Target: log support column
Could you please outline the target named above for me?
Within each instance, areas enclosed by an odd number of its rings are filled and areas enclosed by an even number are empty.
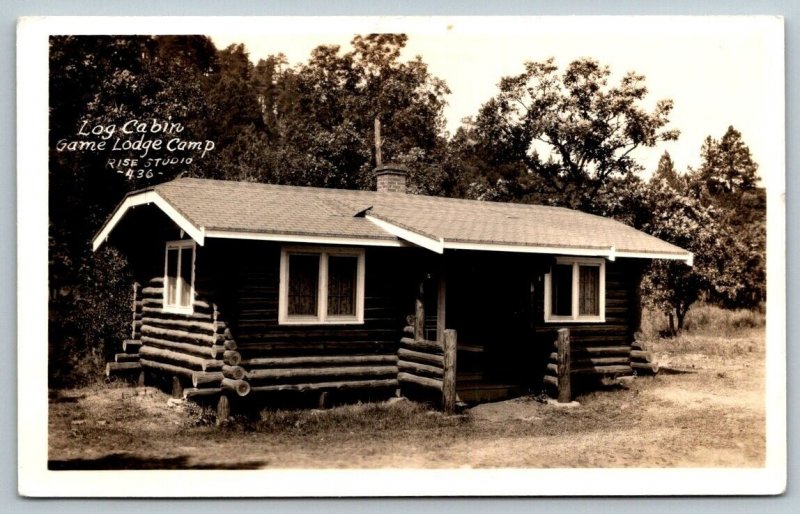
[[[231,412],[230,401],[228,397],[225,393],[221,393],[218,400],[217,407],[217,414],[216,425],[219,426],[229,418]]]
[[[176,376],[172,376],[171,389],[171,393],[172,397],[178,399],[183,398],[184,388],[180,378]]]
[[[423,298],[423,284],[420,283],[418,296],[415,302],[414,334],[415,341],[421,341],[425,340],[425,336],[424,332],[425,328],[425,312]]]
[[[449,329],[444,331],[443,378],[442,388],[443,400],[443,409],[447,415],[455,413],[456,397],[456,366],[457,344],[457,335],[455,330]]]
[[[446,276],[444,263],[442,263],[439,273],[438,278],[437,305],[437,341],[442,342],[444,339],[444,333],[446,325]]]
[[[567,403],[571,402],[571,387],[570,376],[571,372],[570,353],[570,336],[569,329],[563,328],[558,330],[557,347],[557,371],[558,403]]]

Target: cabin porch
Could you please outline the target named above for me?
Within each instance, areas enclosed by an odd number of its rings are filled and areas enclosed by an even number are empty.
[[[423,335],[414,335],[418,339],[445,345],[444,329],[452,329],[456,339],[455,358],[456,366],[455,381],[456,401],[469,404],[507,399],[532,391],[539,385],[547,364],[543,346],[537,343],[533,328],[535,277],[539,260],[536,256],[469,251],[450,251],[423,270],[415,316],[425,320],[420,326]]]
[[[598,307],[602,304],[602,319],[570,322],[545,320],[545,277],[556,266],[557,258],[551,255],[470,251],[449,251],[424,268],[420,282],[416,316],[425,319],[416,338],[444,345],[444,329],[451,329],[455,335],[455,389],[458,402],[471,403],[502,400],[525,394],[554,393],[560,389],[558,380],[560,361],[557,342],[565,336],[571,344],[567,355],[574,363],[569,373],[575,383],[595,384],[600,378],[632,375],[636,364],[631,362],[634,334],[639,325],[639,282],[643,268],[641,264],[632,260],[604,261],[602,267],[603,289],[595,291]]]

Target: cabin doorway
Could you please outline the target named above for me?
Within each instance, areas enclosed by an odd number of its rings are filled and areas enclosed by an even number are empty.
[[[446,288],[445,316],[446,326],[457,331],[458,339],[456,387],[460,400],[469,403],[506,399],[526,392],[531,380],[531,368],[536,346],[532,338],[532,276],[530,264],[525,256],[484,252],[460,252],[446,256],[445,278]]]

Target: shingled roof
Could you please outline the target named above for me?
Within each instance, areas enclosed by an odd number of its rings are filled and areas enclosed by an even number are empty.
[[[186,178],[182,178],[129,194],[123,201],[95,238],[93,247],[98,248],[130,207],[143,204],[155,204],[202,246],[206,237],[385,246],[417,245],[439,253],[447,249],[462,249],[601,256],[679,259],[691,263],[692,253],[611,219],[559,207],[453,199],[411,194],[315,188]]]

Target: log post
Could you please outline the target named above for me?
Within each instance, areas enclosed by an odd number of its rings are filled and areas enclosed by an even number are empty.
[[[437,341],[443,342],[446,319],[446,279],[444,262],[442,263],[438,277],[437,312]]]
[[[563,328],[558,330],[557,349],[557,369],[558,391],[558,403],[567,403],[571,402],[571,392],[570,375],[571,371],[570,358],[570,340],[569,329]]]
[[[417,341],[421,341],[425,339],[424,329],[425,325],[425,311],[423,301],[421,295],[416,299],[415,308],[414,333],[414,339]],[[422,286],[420,286],[420,293],[422,290]]]
[[[182,398],[183,396],[184,389],[180,379],[176,376],[172,376],[172,389],[171,393],[173,398]]]
[[[138,282],[134,282],[132,288],[133,288],[132,299],[132,313],[131,336],[132,339],[137,339],[137,313],[141,312],[138,306],[140,299],[140,290],[141,286]]]
[[[455,411],[456,397],[456,366],[457,344],[457,334],[455,330],[449,329],[444,331],[444,357],[443,362],[444,366],[442,391],[443,397],[443,408],[446,414],[453,414]]]
[[[631,319],[630,323],[631,329],[631,334],[632,338],[635,338],[637,333],[641,331],[642,311],[642,304],[641,285],[644,274],[644,269],[640,267],[636,271],[635,280],[633,280],[631,294]]]
[[[221,393],[218,400],[217,407],[217,414],[216,425],[219,426],[230,417],[230,401],[227,395],[223,393]]]

